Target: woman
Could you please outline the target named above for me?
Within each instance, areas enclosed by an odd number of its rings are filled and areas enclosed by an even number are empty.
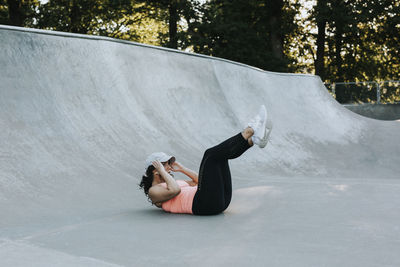
[[[221,213],[227,208],[230,203],[232,195],[232,189],[231,176],[228,163],[228,159],[233,159],[238,157],[255,144],[262,148],[266,147],[272,128],[272,123],[267,118],[266,108],[262,105],[258,114],[248,125],[242,132],[213,147],[206,150],[202,159],[200,166],[199,175],[195,172],[185,167],[174,159],[176,158],[161,152],[153,153],[146,159],[146,173],[142,178],[140,186],[154,205],[168,212],[175,213],[186,213],[198,215],[211,215]],[[180,172],[188,176],[191,180],[186,181],[174,179],[172,172]]]

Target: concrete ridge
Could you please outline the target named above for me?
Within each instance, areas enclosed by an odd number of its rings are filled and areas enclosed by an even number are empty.
[[[120,43],[129,45],[133,45],[138,46],[166,51],[188,55],[198,57],[208,58],[214,60],[221,61],[237,65],[255,70],[272,74],[276,75],[293,76],[299,75],[300,76],[320,77],[312,74],[290,73],[284,73],[269,71],[264,70],[253,66],[238,62],[226,59],[205,55],[196,53],[188,52],[176,49],[145,44],[132,41],[116,39],[111,37],[91,35],[73,33],[56,31],[31,28],[3,25],[0,24],[0,29],[16,31],[25,32],[29,32],[48,35],[76,38],[86,39],[107,41]]]

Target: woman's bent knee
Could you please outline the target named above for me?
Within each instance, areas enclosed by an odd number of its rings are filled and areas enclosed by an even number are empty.
[[[205,150],[204,155],[205,156],[209,156],[213,153],[212,152],[211,148],[209,148]]]

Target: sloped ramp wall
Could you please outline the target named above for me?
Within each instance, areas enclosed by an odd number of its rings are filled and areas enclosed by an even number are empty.
[[[400,144],[398,143],[400,126],[397,122],[383,122],[362,117],[344,108],[331,97],[318,76],[272,73],[229,61],[105,38],[0,26],[0,209],[6,224],[17,221],[22,224],[40,213],[62,218],[69,215],[92,214],[101,211],[130,208],[133,204],[147,206],[142,192],[137,189],[146,156],[153,151],[165,151],[174,155],[188,167],[197,169],[205,149],[239,132],[261,104],[265,104],[274,124],[271,142],[264,151],[256,148],[231,164],[237,187],[250,179],[276,177],[307,177],[319,179],[326,177],[378,179],[383,178],[398,178]]]

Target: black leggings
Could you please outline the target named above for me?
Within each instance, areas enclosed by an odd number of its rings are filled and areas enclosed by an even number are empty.
[[[230,203],[232,195],[232,187],[231,176],[228,161],[229,159],[233,159],[238,157],[251,147],[246,139],[240,133],[213,147],[206,150],[202,159],[199,172],[198,181],[198,188],[193,200],[192,211],[194,215],[214,215],[222,212],[227,208]]]

